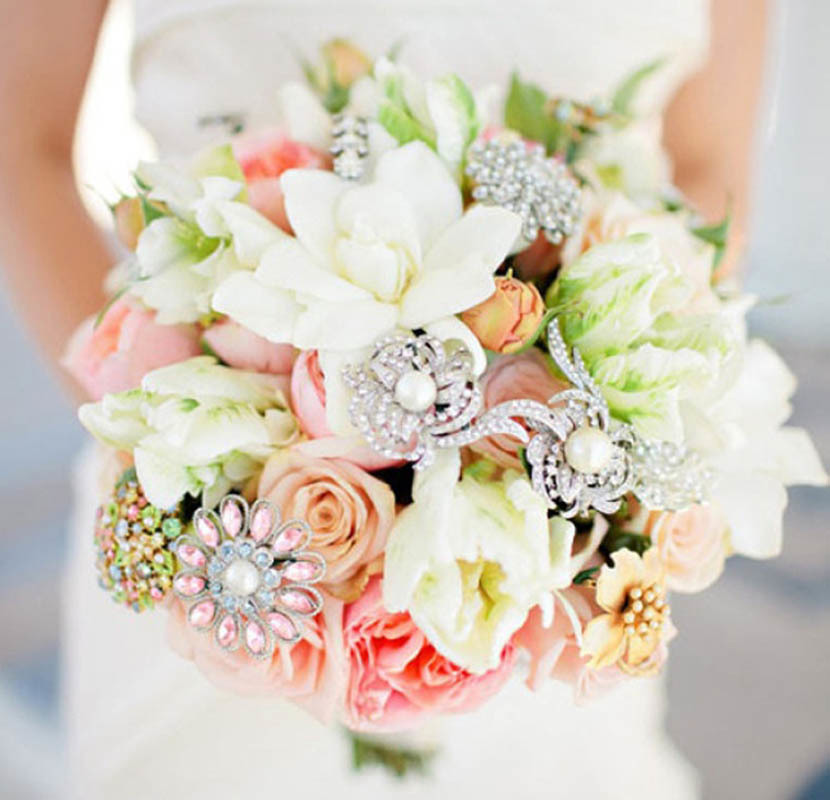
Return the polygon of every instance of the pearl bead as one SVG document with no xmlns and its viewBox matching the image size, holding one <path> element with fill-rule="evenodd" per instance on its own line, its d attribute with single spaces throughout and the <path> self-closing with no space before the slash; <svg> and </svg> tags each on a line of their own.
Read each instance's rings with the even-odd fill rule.
<svg viewBox="0 0 830 800">
<path fill-rule="evenodd" d="M 595 474 L 601 472 L 609 463 L 613 454 L 613 445 L 609 436 L 604 432 L 598 429 L 585 426 L 578 429 L 571 434 L 565 443 L 564 451 L 567 462 L 575 471 L 585 474 Z"/>
<path fill-rule="evenodd" d="M 437 388 L 433 379 L 426 373 L 416 370 L 410 370 L 402 375 L 396 383 L 394 392 L 396 401 L 406 410 L 415 413 L 425 412 L 434 402 L 437 396 Z"/>
<path fill-rule="evenodd" d="M 238 596 L 247 596 L 252 594 L 257 590 L 259 583 L 259 573 L 256 567 L 249 561 L 242 559 L 234 559 L 224 571 L 222 582 L 231 594 Z"/>
</svg>

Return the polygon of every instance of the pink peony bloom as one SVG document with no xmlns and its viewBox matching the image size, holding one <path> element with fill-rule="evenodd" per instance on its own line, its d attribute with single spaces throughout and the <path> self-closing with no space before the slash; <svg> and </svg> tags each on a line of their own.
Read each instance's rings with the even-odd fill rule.
<svg viewBox="0 0 830 800">
<path fill-rule="evenodd" d="M 515 646 L 525 651 L 530 659 L 527 686 L 537 692 L 549 678 L 573 685 L 575 700 L 579 705 L 589 702 L 620 683 L 628 677 L 618 666 L 614 665 L 597 670 L 588 667 L 589 657 L 580 655 L 580 649 L 571 620 L 558 596 L 555 602 L 553 623 L 546 629 L 542 623 L 542 614 L 538 608 L 533 609 L 524 625 L 513 638 Z M 592 589 L 573 586 L 563 591 L 564 598 L 571 604 L 582 627 L 603 611 L 593 600 Z"/>
<path fill-rule="evenodd" d="M 257 211 L 287 232 L 292 231 L 285 210 L 284 199 L 279 178 L 285 171 L 295 168 L 330 169 L 331 160 L 329 156 L 304 144 L 293 141 L 277 130 L 268 130 L 238 136 L 232 143 L 234 154 L 241 167 L 246 178 L 249 202 Z"/>
<path fill-rule="evenodd" d="M 496 360 L 483 375 L 481 385 L 485 409 L 489 409 L 505 401 L 516 399 L 530 399 L 545 403 L 555 394 L 568 387 L 556 379 L 545 355 L 536 348 L 523 353 L 504 356 Z M 522 468 L 517 453 L 519 445 L 514 438 L 497 434 L 470 445 L 474 451 L 486 456 L 501 466 L 512 468 Z"/>
<path fill-rule="evenodd" d="M 63 361 L 64 365 L 91 397 L 97 400 L 106 394 L 124 391 L 139 386 L 144 375 L 151 370 L 187 359 L 200 353 L 198 329 L 191 325 L 157 325 L 154 313 L 136 308 L 122 297 L 111 304 L 97 324 L 94 317 L 85 320 L 70 339 Z"/>
<path fill-rule="evenodd" d="M 413 727 L 428 715 L 472 711 L 499 691 L 510 677 L 516 658 L 516 650 L 511 646 L 506 647 L 499 667 L 482 675 L 471 674 L 449 661 L 435 650 L 407 613 L 388 613 L 382 605 L 382 581 L 374 578 L 359 601 L 345 607 L 343 641 L 349 668 L 349 678 L 345 703 L 345 723 L 353 729 L 363 731 L 395 731 Z"/>
<path fill-rule="evenodd" d="M 346 602 L 358 599 L 371 575 L 380 571 L 387 538 L 395 519 L 395 497 L 389 486 L 353 464 L 343 460 L 310 458 L 293 449 L 273 455 L 267 462 L 259 483 L 259 497 L 267 499 L 280 509 L 283 519 L 299 518 L 308 522 L 313 535 L 309 546 L 327 561 L 327 571 L 322 587 Z"/>
<path fill-rule="evenodd" d="M 713 505 L 696 505 L 680 512 L 653 512 L 649 514 L 644 533 L 650 536 L 666 572 L 666 581 L 668 588 L 680 592 L 693 593 L 702 591 L 714 583 L 723 571 L 727 552 L 728 530 L 725 518 Z"/>
<path fill-rule="evenodd" d="M 187 621 L 183 605 L 173 598 L 169 604 L 168 640 L 172 648 L 182 657 L 191 660 L 208 679 L 219 687 L 239 694 L 265 696 L 276 694 L 292 700 L 323 722 L 332 722 L 339 714 L 346 681 L 346 666 L 342 643 L 343 603 L 324 593 L 323 609 L 316 617 L 304 620 L 303 638 L 292 646 L 276 647 L 270 660 L 264 661 L 252 658 L 242 649 L 229 653 L 218 647 L 212 634 L 196 630 Z"/>
<path fill-rule="evenodd" d="M 306 350 L 298 355 L 291 374 L 291 386 L 290 390 L 292 410 L 297 419 L 304 434 L 314 441 L 299 444 L 296 449 L 310 456 L 321 458 L 342 458 L 370 471 L 387 468 L 402 463 L 379 455 L 365 444 L 360 437 L 339 437 L 334 435 L 329 427 L 326 411 L 326 393 L 323 373 L 320 367 L 317 350 Z"/>
<path fill-rule="evenodd" d="M 212 350 L 228 365 L 238 369 L 278 375 L 289 375 L 292 369 L 295 351 L 291 345 L 273 343 L 255 334 L 232 320 L 226 320 L 212 326 L 204 332 L 203 338 Z"/>
</svg>

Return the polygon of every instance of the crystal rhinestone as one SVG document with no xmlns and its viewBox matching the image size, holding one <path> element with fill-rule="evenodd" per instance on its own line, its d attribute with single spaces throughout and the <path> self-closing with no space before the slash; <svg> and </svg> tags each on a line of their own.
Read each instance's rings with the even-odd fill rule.
<svg viewBox="0 0 830 800">
<path fill-rule="evenodd" d="M 278 586 L 281 581 L 281 577 L 279 571 L 275 569 L 269 569 L 263 573 L 263 582 L 266 586 L 273 587 Z"/>
<path fill-rule="evenodd" d="M 241 556 L 245 558 L 250 557 L 253 552 L 253 546 L 250 542 L 246 541 L 241 541 L 237 546 L 237 553 Z"/>
</svg>

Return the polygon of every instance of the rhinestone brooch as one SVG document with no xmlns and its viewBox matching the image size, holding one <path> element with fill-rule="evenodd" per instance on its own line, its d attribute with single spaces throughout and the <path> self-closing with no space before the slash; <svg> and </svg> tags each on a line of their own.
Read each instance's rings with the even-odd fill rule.
<svg viewBox="0 0 830 800">
<path fill-rule="evenodd" d="M 333 157 L 333 171 L 341 178 L 352 181 L 357 181 L 362 177 L 365 170 L 365 163 L 369 153 L 369 136 L 368 121 L 363 117 L 344 114 L 339 114 L 333 117 L 333 124 L 332 133 L 333 143 L 330 148 L 330 152 Z"/>
<path fill-rule="evenodd" d="M 194 535 L 186 534 L 175 542 L 175 552 L 181 568 L 173 580 L 173 591 L 187 606 L 187 620 L 195 629 L 212 633 L 218 647 L 232 652 L 242 645 L 248 654 L 261 660 L 270 657 L 277 643 L 293 643 L 301 638 L 303 630 L 302 618 L 313 616 L 323 607 L 322 595 L 311 585 L 323 579 L 327 566 L 320 555 L 305 549 L 311 537 L 310 527 L 302 520 L 290 520 L 280 524 L 280 512 L 269 502 L 259 499 L 252 507 L 239 495 L 228 495 L 221 501 L 218 513 L 200 508 L 193 517 Z"/>
<path fill-rule="evenodd" d="M 353 392 L 349 407 L 349 419 L 375 451 L 389 458 L 414 462 L 416 469 L 423 469 L 433 463 L 435 449 L 464 446 L 487 435 L 503 433 L 519 436 L 525 434 L 521 426 L 507 417 L 495 417 L 488 413 L 474 422 L 482 407 L 482 394 L 474 374 L 472 354 L 463 345 L 447 351 L 441 341 L 429 335 L 398 335 L 385 338 L 376 343 L 371 356 L 364 365 L 346 367 L 342 375 Z"/>
<path fill-rule="evenodd" d="M 481 203 L 501 206 L 520 215 L 523 221 L 522 234 L 527 243 L 534 241 L 541 229 L 549 241 L 556 245 L 573 232 L 581 214 L 580 187 L 563 162 L 547 157 L 543 146 L 522 141 L 505 142 L 494 139 L 487 141 L 477 141 L 468 149 L 466 172 L 473 185 L 472 198 Z"/>
</svg>

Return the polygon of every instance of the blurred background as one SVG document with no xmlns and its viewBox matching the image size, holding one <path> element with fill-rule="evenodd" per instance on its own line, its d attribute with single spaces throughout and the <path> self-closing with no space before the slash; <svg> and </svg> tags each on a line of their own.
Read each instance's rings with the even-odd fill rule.
<svg viewBox="0 0 830 800">
<path fill-rule="evenodd" d="M 705 594 L 673 600 L 680 635 L 671 648 L 669 729 L 677 742 L 701 773 L 705 798 L 774 800 L 830 798 L 830 492 L 807 488 L 791 491 L 783 557 L 766 563 L 731 559 L 723 578 Z M 0 336 L 4 342 L 3 373 L 15 379 L 4 381 L 0 398 L 0 496 L 5 520 L 0 532 L 0 795 L 7 800 L 57 797 L 62 777 L 62 739 L 58 704 L 60 665 L 60 597 L 73 461 L 84 439 L 71 406 L 21 330 L 5 293 L 0 286 Z M 830 230 L 828 211 L 830 119 L 830 4 L 825 0 L 779 0 L 771 16 L 764 103 L 759 123 L 754 207 L 747 266 L 749 287 L 761 300 L 752 318 L 754 332 L 772 339 L 801 380 L 792 423 L 810 428 L 825 464 L 830 464 Z M 84 112 L 77 163 L 82 182 L 95 187 L 119 187 L 126 178 L 125 154 L 148 154 L 149 145 L 129 123 L 128 58 L 130 7 L 119 0 L 110 12 Z M 103 216 L 107 209 L 88 192 L 94 212 Z"/>
</svg>

